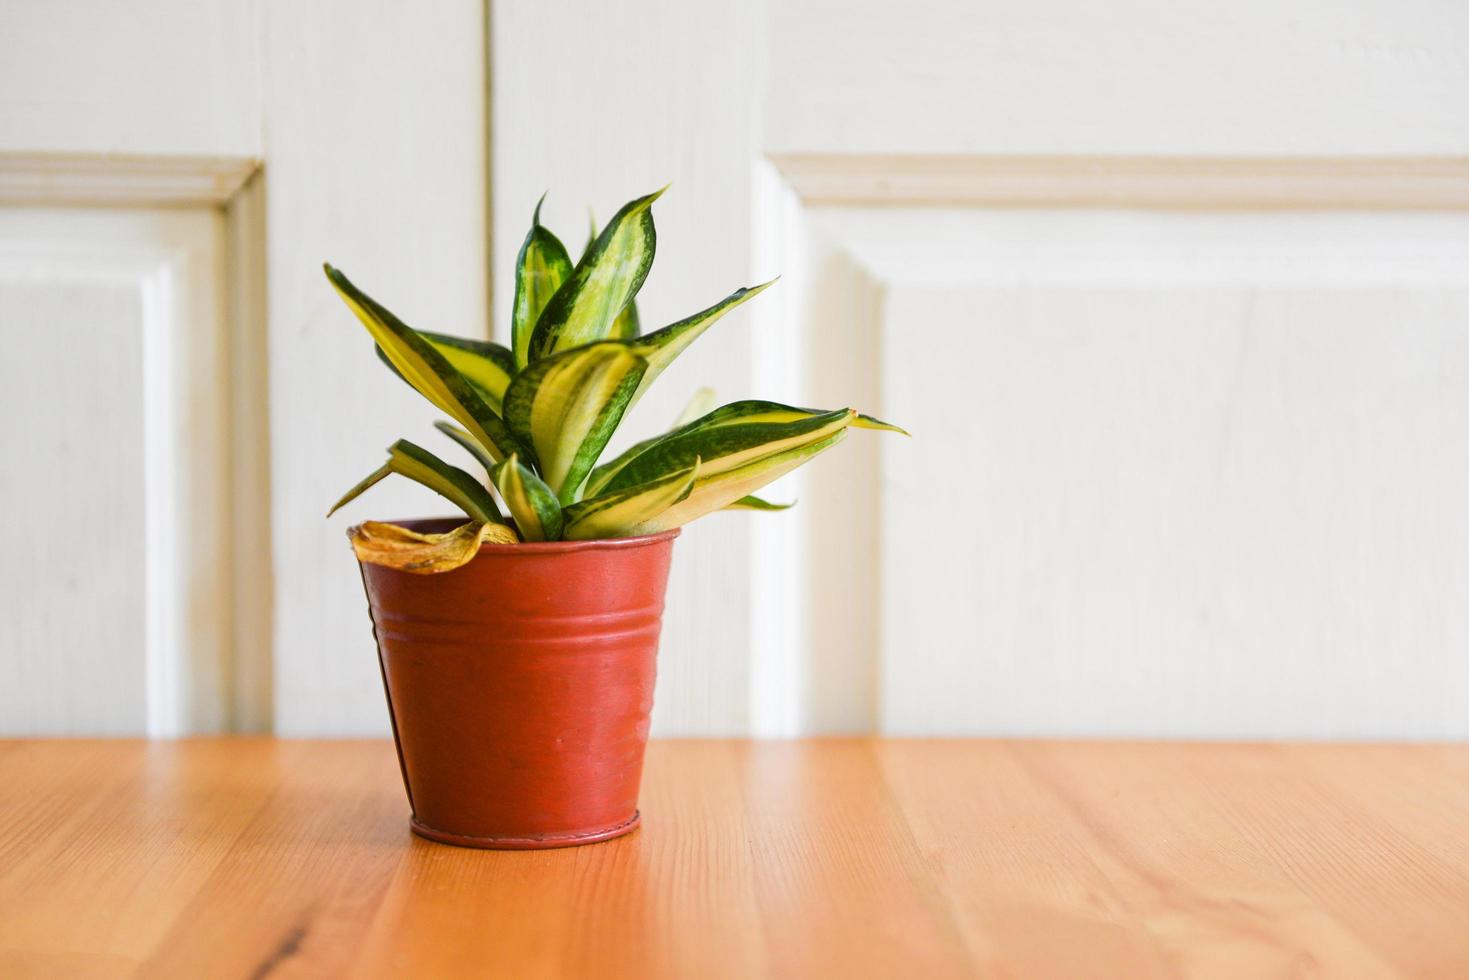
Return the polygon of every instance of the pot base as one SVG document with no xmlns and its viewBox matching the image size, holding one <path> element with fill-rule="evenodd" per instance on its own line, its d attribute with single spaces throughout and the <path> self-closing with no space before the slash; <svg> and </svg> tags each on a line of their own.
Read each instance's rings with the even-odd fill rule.
<svg viewBox="0 0 1469 980">
<path fill-rule="evenodd" d="M 569 847 L 606 841 L 626 834 L 637 828 L 640 823 L 640 812 L 636 811 L 630 820 L 602 829 L 586 833 L 556 836 L 518 837 L 488 837 L 460 835 L 437 829 L 422 823 L 415 817 L 410 819 L 410 828 L 420 837 L 440 843 L 469 848 L 515 850 L 545 849 Z"/>
</svg>

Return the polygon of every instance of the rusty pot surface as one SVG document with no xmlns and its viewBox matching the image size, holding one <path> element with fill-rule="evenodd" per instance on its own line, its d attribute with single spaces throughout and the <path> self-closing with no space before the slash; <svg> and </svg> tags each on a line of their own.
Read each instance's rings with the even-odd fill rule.
<svg viewBox="0 0 1469 980">
<path fill-rule="evenodd" d="M 629 832 L 638 825 L 637 801 L 653 697 L 656 653 L 675 530 L 639 538 L 484 546 L 474 561 L 447 573 L 419 575 L 366 563 L 362 567 L 392 723 L 416 834 L 460 846 L 521 849 L 567 846 L 604 840 Z M 419 532 L 447 530 L 460 520 L 395 521 Z"/>
</svg>

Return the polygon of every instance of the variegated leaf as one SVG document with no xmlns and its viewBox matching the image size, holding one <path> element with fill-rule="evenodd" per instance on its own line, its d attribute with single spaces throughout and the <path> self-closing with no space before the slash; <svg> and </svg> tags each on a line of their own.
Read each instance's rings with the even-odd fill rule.
<svg viewBox="0 0 1469 980">
<path fill-rule="evenodd" d="M 635 300 L 630 300 L 627 305 L 616 318 L 608 335 L 608 339 L 634 339 L 639 336 L 641 329 L 637 305 Z M 589 209 L 589 236 L 583 250 L 582 256 L 584 259 L 599 236 L 594 215 Z"/>
<path fill-rule="evenodd" d="M 676 418 L 671 428 L 675 429 L 701 418 L 716 408 L 716 393 L 714 389 L 706 386 L 699 389 L 692 395 Z"/>
<path fill-rule="evenodd" d="M 338 270 L 328 264 L 324 266 L 329 281 L 367 329 L 395 370 L 412 386 L 436 406 L 460 423 L 496 462 L 520 449 L 514 436 L 476 388 L 465 379 L 430 341 L 406 325 L 385 308 L 360 291 Z"/>
<path fill-rule="evenodd" d="M 400 440 L 390 447 L 388 461 L 349 490 L 329 511 L 328 517 L 391 473 L 396 473 L 422 484 L 456 505 L 475 521 L 504 524 L 504 520 L 489 492 L 468 473 L 443 461 L 428 451 L 406 440 Z"/>
<path fill-rule="evenodd" d="M 630 340 L 635 339 L 639 336 L 641 328 L 637 305 L 635 300 L 630 300 L 628 304 L 616 318 L 609 333 L 609 338 L 614 339 Z"/>
<path fill-rule="evenodd" d="M 495 413 L 501 412 L 505 389 L 515 372 L 513 354 L 506 348 L 494 342 L 474 340 L 427 332 L 419 330 L 419 335 L 427 340 L 476 390 Z M 380 346 L 374 349 L 380 360 L 401 380 L 406 381 Z"/>
<path fill-rule="evenodd" d="M 735 402 L 654 441 L 598 485 L 597 494 L 611 492 L 654 480 L 686 468 L 696 458 L 703 460 L 703 479 L 797 446 L 818 441 L 851 425 L 858 414 L 850 408 L 815 414 L 765 401 Z"/>
<path fill-rule="evenodd" d="M 494 481 L 522 537 L 527 541 L 554 541 L 560 539 L 563 526 L 563 512 L 555 493 L 531 470 L 520 462 L 517 456 L 513 455 L 494 469 Z"/>
<path fill-rule="evenodd" d="M 525 238 L 517 258 L 512 320 L 513 361 L 516 368 L 523 368 L 528 362 L 532 334 L 543 311 L 562 284 L 570 277 L 573 267 L 566 249 L 556 236 L 540 224 L 540 210 L 546 196 L 544 194 L 534 210 L 532 227 Z"/>
<path fill-rule="evenodd" d="M 534 450 L 541 476 L 563 504 L 572 502 L 623 415 L 648 365 L 624 343 L 605 342 L 576 348 L 533 363 L 516 377 L 506 392 L 506 420 L 516 435 Z"/>
<path fill-rule="evenodd" d="M 621 492 L 606 494 L 566 507 L 563 538 L 571 540 L 621 537 L 639 533 L 634 529 L 666 512 L 688 496 L 698 476 L 699 466 L 696 460 L 694 465 L 678 473 L 670 474 L 659 480 Z"/>
<path fill-rule="evenodd" d="M 664 369 L 705 331 L 726 313 L 762 292 L 777 280 L 771 281 L 752 287 L 743 287 L 707 309 L 642 337 L 632 343 L 636 351 L 648 361 L 649 367 L 638 390 L 639 397 Z"/>
<path fill-rule="evenodd" d="M 530 361 L 611 337 L 614 323 L 636 294 L 646 277 L 654 257 L 656 236 L 650 207 L 666 188 L 626 204 L 611 220 L 546 305 L 536 323 L 529 345 Z"/>
<path fill-rule="evenodd" d="M 468 432 L 446 421 L 441 420 L 434 423 L 436 429 L 449 437 L 472 455 L 481 466 L 485 468 L 487 474 L 491 475 L 498 464 L 483 450 Z"/>
<path fill-rule="evenodd" d="M 744 465 L 696 480 L 687 495 L 664 510 L 642 522 L 621 528 L 617 536 L 651 534 L 681 526 L 704 515 L 724 508 L 793 470 L 842 440 L 848 433 L 843 429 L 814 442 L 803 443 L 779 453 L 761 457 Z M 601 494 L 583 503 L 594 503 L 604 497 L 636 493 L 637 487 Z"/>
<path fill-rule="evenodd" d="M 722 507 L 726 510 L 749 510 L 773 512 L 786 510 L 794 506 L 794 501 L 789 503 L 774 503 L 753 495 L 748 495 Z"/>
<path fill-rule="evenodd" d="M 611 461 L 595 467 L 589 477 L 584 492 L 589 495 L 597 493 L 621 468 L 667 433 L 637 442 Z M 695 392 L 675 420 L 670 432 L 676 430 L 708 413 L 714 405 L 715 393 L 712 388 L 704 387 Z"/>
</svg>

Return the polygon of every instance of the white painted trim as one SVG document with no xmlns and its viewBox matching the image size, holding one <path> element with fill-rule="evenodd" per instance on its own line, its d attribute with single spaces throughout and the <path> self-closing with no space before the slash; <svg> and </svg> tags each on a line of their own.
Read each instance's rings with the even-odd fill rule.
<svg viewBox="0 0 1469 980">
<path fill-rule="evenodd" d="M 230 451 L 228 462 L 233 633 L 228 678 L 231 692 L 230 731 L 260 733 L 271 731 L 274 701 L 272 644 L 273 602 L 272 506 L 269 425 L 268 331 L 265 288 L 266 250 L 264 186 L 257 172 L 226 206 L 226 284 L 229 321 Z"/>
<path fill-rule="evenodd" d="M 804 702 L 807 683 L 807 570 L 810 560 L 805 521 L 798 512 L 755 516 L 777 519 L 751 520 L 750 605 L 749 734 L 761 738 L 794 737 L 807 731 Z M 805 317 L 804 210 L 798 197 L 769 161 L 759 159 L 751 170 L 752 269 L 782 269 L 782 284 L 749 308 L 751 376 L 766 391 L 787 392 L 795 402 L 808 374 Z M 768 499 L 791 499 L 799 495 L 806 474 L 798 470 L 761 491 Z"/>
<path fill-rule="evenodd" d="M 1413 209 L 1452 210 L 1469 208 L 1469 157 L 1178 157 L 1156 156 L 967 156 L 794 154 L 771 157 L 780 171 L 808 204 L 881 206 L 1100 207 L 1210 209 Z"/>
<path fill-rule="evenodd" d="M 178 206 L 221 206 L 227 204 L 259 168 L 259 161 L 244 157 L 157 156 L 94 154 L 0 152 L 0 205 L 101 206 L 167 207 Z"/>
<path fill-rule="evenodd" d="M 269 730 L 272 714 L 271 559 L 264 259 L 265 237 L 264 202 L 258 162 L 249 158 L 0 153 L 0 206 L 221 208 L 225 233 L 216 268 L 183 268 L 201 258 L 187 251 L 160 253 L 136 277 L 142 294 L 146 497 L 146 732 L 152 737 L 171 737 L 204 732 Z M 193 410 L 180 417 L 177 402 L 186 397 L 188 369 L 173 343 L 177 316 L 225 316 L 228 349 L 213 355 L 226 382 L 231 443 L 227 453 L 209 421 Z M 222 485 L 189 486 L 187 456 L 218 453 L 216 464 L 229 471 Z M 194 543 L 224 533 L 230 552 L 226 567 L 182 552 L 184 536 Z M 207 608 L 219 630 L 216 643 L 193 636 L 189 616 Z M 207 299 L 193 296 L 194 276 L 213 282 Z"/>
<path fill-rule="evenodd" d="M 143 418 L 145 563 L 145 627 L 146 733 L 153 738 L 183 735 L 188 706 L 184 704 L 183 656 L 178 628 L 180 607 L 187 607 L 190 598 L 179 568 L 178 485 L 179 447 L 175 437 L 177 392 L 173 336 L 175 281 L 173 263 L 165 260 L 139 281 L 142 303 Z"/>
</svg>

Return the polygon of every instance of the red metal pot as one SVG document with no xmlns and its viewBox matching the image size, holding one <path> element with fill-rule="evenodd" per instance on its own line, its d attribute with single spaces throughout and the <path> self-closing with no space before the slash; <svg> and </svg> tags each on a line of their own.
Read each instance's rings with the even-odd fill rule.
<svg viewBox="0 0 1469 980">
<path fill-rule="evenodd" d="M 453 571 L 423 576 L 366 563 L 362 566 L 392 723 L 416 834 L 433 840 L 469 847 L 524 849 L 568 846 L 605 840 L 629 832 L 638 825 L 637 800 L 654 690 L 656 650 L 675 530 L 638 538 L 483 546 L 476 559 Z M 462 520 L 396 521 L 407 528 L 428 532 L 447 530 Z"/>
</svg>

